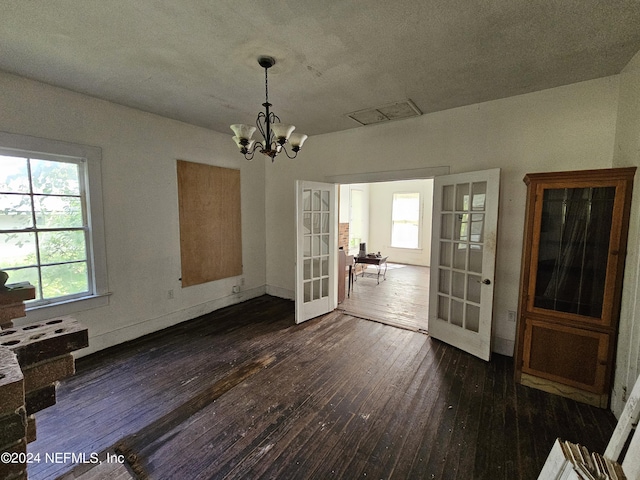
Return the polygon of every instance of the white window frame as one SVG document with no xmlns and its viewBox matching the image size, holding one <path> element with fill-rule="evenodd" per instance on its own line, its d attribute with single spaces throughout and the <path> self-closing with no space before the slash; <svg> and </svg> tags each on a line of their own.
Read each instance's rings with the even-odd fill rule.
<svg viewBox="0 0 640 480">
<path fill-rule="evenodd" d="M 102 194 L 101 161 L 102 154 L 100 148 L 29 136 L 0 132 L 0 154 L 15 156 L 38 156 L 55 160 L 55 156 L 68 157 L 84 160 L 84 169 L 85 196 L 87 207 L 87 220 L 89 228 L 87 243 L 87 252 L 88 260 L 91 265 L 89 269 L 89 282 L 91 294 L 77 298 L 54 300 L 47 304 L 27 305 L 27 321 L 38 321 L 56 316 L 67 315 L 80 311 L 108 305 L 108 290 Z"/>
<path fill-rule="evenodd" d="M 391 220 L 390 243 L 390 247 L 405 250 L 420 250 L 422 247 L 423 216 L 423 193 L 416 191 L 401 191 L 392 193 L 391 204 Z M 395 245 L 393 243 L 393 231 L 394 227 L 393 208 L 396 195 L 417 195 L 418 199 L 418 219 L 417 224 L 418 228 L 417 239 L 417 246 L 413 247 L 407 247 Z"/>
</svg>

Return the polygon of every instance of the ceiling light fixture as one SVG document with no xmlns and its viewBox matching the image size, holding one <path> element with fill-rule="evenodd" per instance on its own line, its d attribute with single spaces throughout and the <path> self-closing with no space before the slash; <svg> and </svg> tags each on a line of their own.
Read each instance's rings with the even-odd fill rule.
<svg viewBox="0 0 640 480">
<path fill-rule="evenodd" d="M 260 112 L 257 117 L 256 125 L 264 140 L 258 141 L 251 139 L 257 127 L 241 124 L 235 124 L 230 126 L 235 135 L 233 139 L 247 160 L 252 160 L 256 150 L 271 158 L 273 163 L 276 156 L 283 150 L 289 158 L 295 158 L 307 138 L 306 134 L 292 133 L 296 126 L 281 123 L 280 118 L 270 111 L 271 104 L 268 99 L 268 71 L 275 63 L 275 58 L 267 56 L 258 57 L 258 62 L 265 70 L 265 103 L 261 104 L 265 107 L 265 112 Z M 288 141 L 294 155 L 290 155 L 285 145 Z"/>
</svg>

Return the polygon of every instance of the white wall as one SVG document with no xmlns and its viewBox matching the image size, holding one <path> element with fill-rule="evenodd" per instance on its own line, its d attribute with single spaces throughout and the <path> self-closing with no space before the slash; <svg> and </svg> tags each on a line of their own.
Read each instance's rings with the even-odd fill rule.
<svg viewBox="0 0 640 480">
<path fill-rule="evenodd" d="M 619 332 L 619 336 L 612 402 L 612 410 L 617 416 L 621 414 L 627 394 L 631 392 L 640 371 L 640 200 L 640 186 L 637 181 L 638 177 L 637 171 L 629 229 L 628 244 Z M 634 57 L 620 75 L 620 92 L 613 164 L 616 167 L 640 166 L 640 51 Z"/>
<path fill-rule="evenodd" d="M 371 184 L 370 195 L 370 244 L 367 249 L 372 252 L 379 252 L 389 256 L 389 262 L 426 266 L 430 266 L 431 242 L 431 218 L 433 199 L 433 180 L 428 179 L 414 180 L 388 182 L 380 182 Z M 391 246 L 392 210 L 393 193 L 420 193 L 421 199 L 422 228 L 421 233 L 420 248 L 414 249 L 395 248 Z"/>
<path fill-rule="evenodd" d="M 246 162 L 237 151 L 231 137 L 193 126 L 0 72 L 0 131 L 101 147 L 107 260 L 110 295 L 108 306 L 80 312 L 73 315 L 89 328 L 90 346 L 79 353 L 86 354 L 174 324 L 227 305 L 264 293 L 266 276 L 265 256 L 264 163 Z M 245 285 L 243 293 L 232 295 L 232 287 L 239 279 L 233 278 L 182 289 L 180 283 L 180 259 L 176 164 L 177 159 L 241 169 L 243 258 Z M 168 290 L 174 290 L 174 299 L 168 299 Z M 30 316 L 15 323 L 28 323 Z"/>
<path fill-rule="evenodd" d="M 294 287 L 295 238 L 294 217 L 294 183 L 296 179 L 322 181 L 331 177 L 369 172 L 383 172 L 445 166 L 453 173 L 500 167 L 502 171 L 494 320 L 494 351 L 512 355 L 517 325 L 507 320 L 507 311 L 517 309 L 526 188 L 521 178 L 528 172 L 536 172 L 611 167 L 616 123 L 619 77 L 613 76 L 519 96 L 448 110 L 411 119 L 311 137 L 295 161 L 279 158 L 265 170 L 267 226 L 266 234 L 268 291 L 293 295 Z"/>
</svg>

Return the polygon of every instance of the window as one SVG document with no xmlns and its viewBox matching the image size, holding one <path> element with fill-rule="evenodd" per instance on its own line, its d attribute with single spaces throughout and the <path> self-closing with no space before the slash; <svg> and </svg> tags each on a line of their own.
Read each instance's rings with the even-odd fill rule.
<svg viewBox="0 0 640 480">
<path fill-rule="evenodd" d="M 99 296 L 106 293 L 106 271 L 105 267 L 100 180 L 100 150 L 95 148 L 8 134 L 0 134 L 0 268 L 9 274 L 9 283 L 28 282 L 36 287 L 36 299 L 27 304 L 28 309 Z M 68 308 L 58 313 L 69 313 L 74 310 Z"/>
<path fill-rule="evenodd" d="M 409 248 L 416 249 L 420 247 L 420 193 L 394 193 L 392 203 L 392 221 L 391 246 L 398 248 Z"/>
</svg>

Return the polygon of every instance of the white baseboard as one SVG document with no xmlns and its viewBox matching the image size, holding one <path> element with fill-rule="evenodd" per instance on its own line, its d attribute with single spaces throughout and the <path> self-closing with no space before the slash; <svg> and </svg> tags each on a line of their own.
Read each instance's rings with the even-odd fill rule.
<svg viewBox="0 0 640 480">
<path fill-rule="evenodd" d="M 295 292 L 291 290 L 275 286 L 267 285 L 266 288 L 266 294 L 280 298 L 291 300 L 295 300 Z"/>
<path fill-rule="evenodd" d="M 493 337 L 492 351 L 495 353 L 511 357 L 514 355 L 515 341 L 513 340 L 503 338 L 499 337 Z"/>
<path fill-rule="evenodd" d="M 240 303 L 265 294 L 265 285 L 252 289 L 241 291 L 240 293 L 227 296 L 203 303 L 159 317 L 140 322 L 98 335 L 89 337 L 89 347 L 75 352 L 74 357 L 79 358 L 96 352 L 143 336 L 161 330 L 215 311 L 228 306 Z"/>
</svg>

